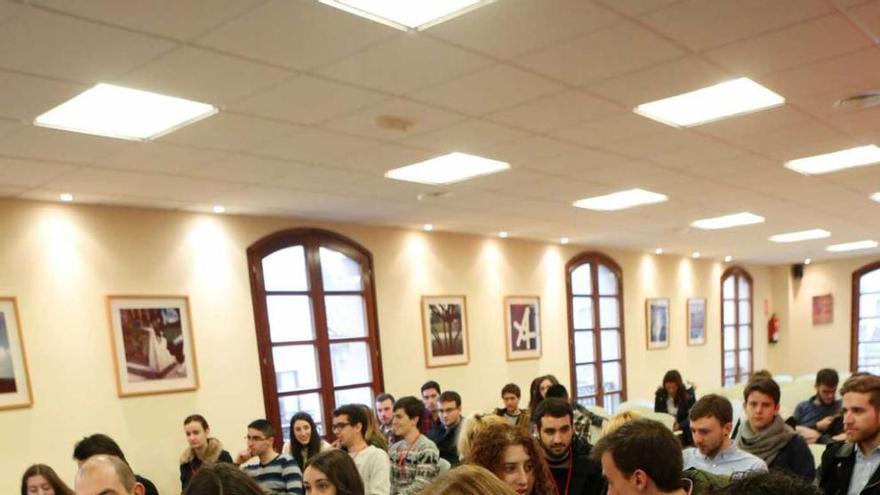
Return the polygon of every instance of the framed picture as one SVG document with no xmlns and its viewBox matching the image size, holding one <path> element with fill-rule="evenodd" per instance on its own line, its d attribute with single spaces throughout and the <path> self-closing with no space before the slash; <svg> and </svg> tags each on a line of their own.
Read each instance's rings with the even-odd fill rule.
<svg viewBox="0 0 880 495">
<path fill-rule="evenodd" d="M 687 342 L 689 346 L 697 346 L 706 344 L 706 310 L 707 300 L 704 298 L 689 298 L 687 301 L 687 319 L 688 337 Z"/>
<path fill-rule="evenodd" d="M 0 298 L 0 410 L 7 409 L 30 407 L 33 401 L 26 358 L 16 300 L 12 298 Z"/>
<path fill-rule="evenodd" d="M 469 363 L 469 343 L 468 338 L 465 296 L 423 296 L 421 301 L 422 319 L 426 367 L 436 367 L 461 365 Z"/>
<path fill-rule="evenodd" d="M 647 349 L 659 349 L 669 347 L 669 298 L 651 298 L 646 300 L 646 313 Z"/>
<path fill-rule="evenodd" d="M 812 321 L 814 325 L 829 324 L 833 322 L 833 298 L 831 294 L 825 294 L 827 295 L 814 296 L 812 299 Z"/>
<path fill-rule="evenodd" d="M 115 357 L 117 388 L 121 397 L 197 390 L 198 379 L 188 300 L 187 296 L 120 296 L 114 295 L 107 298 L 112 344 Z"/>
<path fill-rule="evenodd" d="M 538 296 L 507 296 L 504 301 L 506 352 L 507 360 L 533 359 L 541 357 L 540 300 Z"/>
</svg>

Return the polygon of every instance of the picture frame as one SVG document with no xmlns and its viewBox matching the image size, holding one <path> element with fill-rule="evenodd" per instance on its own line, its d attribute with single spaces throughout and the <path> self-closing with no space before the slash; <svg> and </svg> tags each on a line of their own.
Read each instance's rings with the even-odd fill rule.
<svg viewBox="0 0 880 495">
<path fill-rule="evenodd" d="M 539 296 L 506 296 L 504 300 L 504 331 L 506 346 L 506 357 L 508 361 L 541 358 L 542 348 L 540 301 Z"/>
<path fill-rule="evenodd" d="M 700 346 L 706 344 L 706 318 L 707 298 L 689 298 L 687 301 L 687 329 L 688 333 L 687 342 L 688 346 Z"/>
<path fill-rule="evenodd" d="M 155 296 L 111 295 L 106 297 L 118 396 L 123 397 L 192 391 L 199 389 L 199 381 L 188 296 Z"/>
<path fill-rule="evenodd" d="M 661 349 L 669 347 L 670 336 L 669 321 L 670 314 L 669 309 L 669 298 L 648 298 L 646 301 L 646 334 L 647 348 L 650 350 Z"/>
<path fill-rule="evenodd" d="M 833 298 L 832 294 L 826 294 L 812 297 L 812 325 L 824 325 L 833 323 Z"/>
<path fill-rule="evenodd" d="M 14 297 L 0 297 L 0 410 L 5 410 L 31 407 L 33 403 L 33 397 L 26 354 L 23 339 L 17 301 Z"/>
<path fill-rule="evenodd" d="M 466 298 L 462 295 L 440 295 L 436 296 L 422 296 L 421 302 L 422 326 L 426 368 L 465 365 L 469 362 L 469 344 L 466 309 Z"/>
</svg>

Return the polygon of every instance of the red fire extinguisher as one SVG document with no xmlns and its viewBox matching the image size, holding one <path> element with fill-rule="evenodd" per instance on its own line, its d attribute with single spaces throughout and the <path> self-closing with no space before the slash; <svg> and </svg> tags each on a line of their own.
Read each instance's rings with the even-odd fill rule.
<svg viewBox="0 0 880 495">
<path fill-rule="evenodd" d="M 779 339 L 779 332 L 780 322 L 778 317 L 774 313 L 771 317 L 768 322 L 768 339 L 769 343 L 778 343 Z"/>
</svg>

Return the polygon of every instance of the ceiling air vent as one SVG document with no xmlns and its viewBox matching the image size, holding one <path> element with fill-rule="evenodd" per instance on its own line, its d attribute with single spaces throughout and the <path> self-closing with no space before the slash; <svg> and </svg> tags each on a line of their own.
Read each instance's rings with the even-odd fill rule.
<svg viewBox="0 0 880 495">
<path fill-rule="evenodd" d="M 880 104 L 880 90 L 869 90 L 864 92 L 849 96 L 838 100 L 834 102 L 834 107 L 839 108 L 848 108 L 852 107 L 869 108 Z"/>
</svg>

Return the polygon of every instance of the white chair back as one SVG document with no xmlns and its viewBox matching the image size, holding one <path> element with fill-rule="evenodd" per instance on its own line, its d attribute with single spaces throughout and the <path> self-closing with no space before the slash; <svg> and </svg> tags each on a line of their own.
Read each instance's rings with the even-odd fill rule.
<svg viewBox="0 0 880 495">
<path fill-rule="evenodd" d="M 645 414 L 654 412 L 654 402 L 649 400 L 633 400 L 620 403 L 617 409 L 617 414 L 630 410 L 635 410 L 643 414 Z"/>
<path fill-rule="evenodd" d="M 652 412 L 644 414 L 643 418 L 649 419 L 660 422 L 666 426 L 671 430 L 673 430 L 676 419 L 673 415 L 667 413 L 659 412 Z"/>
<path fill-rule="evenodd" d="M 777 382 L 777 384 L 787 383 L 791 383 L 794 381 L 794 377 L 792 375 L 784 374 L 775 374 L 777 375 L 773 375 L 773 379 Z"/>
</svg>

